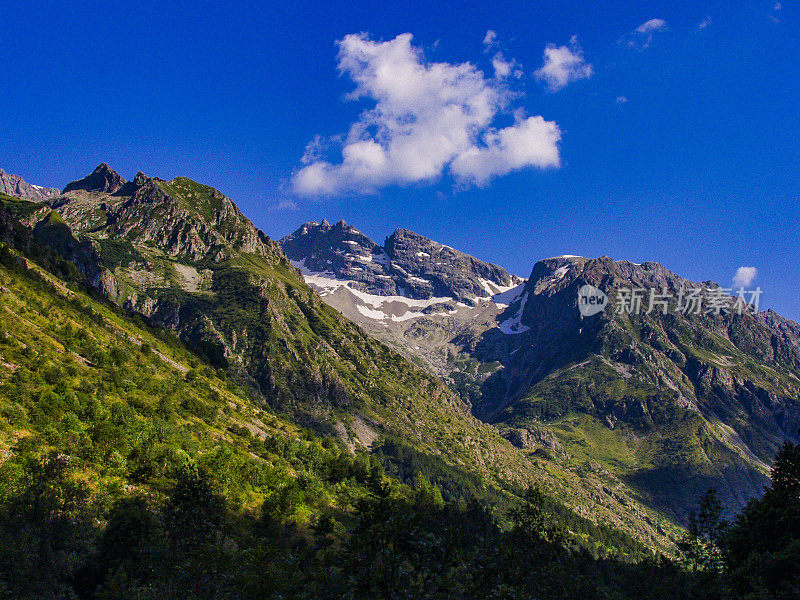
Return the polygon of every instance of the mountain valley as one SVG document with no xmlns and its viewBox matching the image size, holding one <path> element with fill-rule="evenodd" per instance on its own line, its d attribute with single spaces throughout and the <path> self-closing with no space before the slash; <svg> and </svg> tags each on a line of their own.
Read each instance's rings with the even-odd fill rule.
<svg viewBox="0 0 800 600">
<path fill-rule="evenodd" d="M 4 254 L 2 384 L 16 390 L 4 408 L 0 452 L 12 458 L 23 443 L 65 452 L 73 438 L 99 444 L 89 408 L 74 409 L 73 433 L 54 433 L 36 407 L 50 391 L 98 401 L 132 407 L 140 425 L 164 419 L 190 423 L 196 436 L 142 475 L 137 464 L 145 450 L 134 443 L 115 449 L 115 470 L 98 475 L 103 485 L 121 485 L 158 494 L 162 480 L 183 462 L 209 464 L 210 458 L 245 435 L 252 460 L 271 462 L 259 444 L 278 437 L 303 437 L 378 464 L 397 486 L 434 486 L 444 502 L 476 501 L 498 510 L 522 499 L 528 487 L 540 490 L 567 527 L 569 542 L 594 554 L 635 561 L 648 551 L 672 556 L 700 496 L 715 487 L 725 513 L 733 515 L 768 484 L 773 457 L 787 440 L 797 441 L 800 422 L 800 326 L 770 311 L 733 311 L 735 297 L 727 296 L 724 310 L 682 314 L 673 303 L 685 289 L 716 290 L 714 282 L 689 282 L 658 264 L 564 256 L 540 260 L 526 279 L 403 228 L 395 231 L 380 246 L 348 223 L 308 222 L 276 243 L 263 233 L 222 192 L 180 176 L 169 181 L 139 173 L 129 182 L 104 163 L 60 192 L 29 198 L 0 193 L 0 239 Z M 671 298 L 662 311 L 624 311 L 614 301 L 596 315 L 582 316 L 578 306 L 579 291 L 588 285 L 612 298 L 620 289 L 656 290 Z M 269 486 L 242 483 L 236 501 L 251 507 L 278 496 Z M 148 355 L 133 362 L 157 379 L 123 378 L 123 365 L 143 347 Z M 83 310 L 94 323 L 89 343 L 72 341 Z M 185 397 L 178 411 L 158 389 L 169 385 Z M 307 527 L 317 506 L 311 502 L 308 515 L 289 513 L 291 522 Z M 60 319 L 47 324 L 47 306 L 58 307 Z M 245 451 L 234 468 L 250 472 Z M 118 347 L 109 359 L 96 347 Z M 16 178 L 16 190 L 37 189 Z M 68 374 L 61 384 L 49 371 Z"/>
</svg>

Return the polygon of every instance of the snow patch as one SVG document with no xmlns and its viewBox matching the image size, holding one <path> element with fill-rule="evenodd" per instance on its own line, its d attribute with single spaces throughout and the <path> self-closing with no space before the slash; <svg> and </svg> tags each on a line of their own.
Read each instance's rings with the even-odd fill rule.
<svg viewBox="0 0 800 600">
<path fill-rule="evenodd" d="M 554 277 L 558 280 L 562 279 L 566 274 L 569 270 L 569 266 L 563 266 L 558 269 L 553 273 L 553 277 Z"/>
<path fill-rule="evenodd" d="M 498 327 L 503 333 L 511 335 L 512 334 L 519 334 L 529 330 L 529 327 L 523 324 L 521 320 L 528 298 L 528 294 L 526 292 L 521 298 L 520 305 L 515 315 L 499 324 Z"/>
<path fill-rule="evenodd" d="M 518 285 L 513 283 L 507 286 L 500 285 L 493 281 L 483 278 L 479 278 L 482 287 L 487 292 L 488 296 L 494 298 L 494 296 L 505 293 L 518 287 Z"/>
<path fill-rule="evenodd" d="M 371 309 L 365 306 L 359 304 L 355 306 L 359 313 L 369 318 L 377 320 L 384 320 L 389 316 L 382 311 Z"/>
<path fill-rule="evenodd" d="M 401 322 L 415 318 L 420 317 L 425 315 L 419 312 L 407 311 L 402 315 L 398 316 L 392 315 L 391 320 L 395 322 Z"/>
<path fill-rule="evenodd" d="M 506 308 L 520 297 L 524 290 L 525 284 L 524 282 L 514 286 L 510 286 L 502 292 L 493 294 L 491 300 L 500 308 Z"/>
<path fill-rule="evenodd" d="M 292 265 L 301 270 L 306 282 L 317 290 L 321 297 L 329 295 L 341 288 L 346 288 L 348 292 L 362 302 L 355 305 L 359 313 L 368 318 L 380 321 L 390 320 L 398 322 L 404 321 L 414 318 L 425 316 L 420 310 L 435 304 L 451 301 L 451 297 L 435 297 L 428 299 L 415 299 L 404 296 L 383 296 L 367 293 L 352 287 L 353 281 L 339 278 L 331 271 L 314 272 L 305 267 L 305 260 L 300 261 L 291 261 Z M 406 310 L 400 315 L 389 315 L 385 311 L 397 307 L 391 305 L 398 305 Z"/>
</svg>

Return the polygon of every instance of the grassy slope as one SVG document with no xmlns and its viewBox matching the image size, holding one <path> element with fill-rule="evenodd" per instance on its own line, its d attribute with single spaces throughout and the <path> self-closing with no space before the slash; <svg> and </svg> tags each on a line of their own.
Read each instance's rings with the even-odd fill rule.
<svg viewBox="0 0 800 600">
<path fill-rule="evenodd" d="M 158 498 L 172 489 L 176 469 L 192 464 L 202 465 L 212 476 L 213 484 L 238 512 L 252 513 L 292 481 L 301 481 L 304 491 L 289 517 L 305 527 L 321 514 L 332 514 L 346 522 L 358 499 L 368 493 L 364 482 L 352 481 L 345 485 L 329 477 L 330 464 L 361 462 L 366 473 L 375 468 L 376 460 L 360 454 L 354 460 L 346 449 L 321 439 L 253 401 L 244 390 L 186 350 L 169 332 L 153 331 L 135 323 L 111 307 L 67 285 L 35 265 L 3 247 L 0 271 L 0 445 L 0 476 L 8 493 L 14 490 L 27 460 L 54 451 L 70 456 L 73 477 L 91 490 L 91 499 L 100 513 L 116 500 L 139 493 Z M 391 472 L 412 483 L 423 473 L 439 483 L 451 497 L 466 498 L 465 489 L 501 507 L 509 505 L 514 496 L 499 489 L 486 490 L 484 480 L 410 446 L 399 450 L 397 442 L 381 447 Z M 643 549 L 629 538 L 579 519 L 557 502 L 550 507 L 570 529 L 577 543 L 602 554 L 640 556 Z M 409 494 L 395 481 L 398 494 Z"/>
</svg>

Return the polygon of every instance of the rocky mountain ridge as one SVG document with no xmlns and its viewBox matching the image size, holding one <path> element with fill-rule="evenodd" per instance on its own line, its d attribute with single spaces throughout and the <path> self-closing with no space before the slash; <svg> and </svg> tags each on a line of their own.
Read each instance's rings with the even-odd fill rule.
<svg viewBox="0 0 800 600">
<path fill-rule="evenodd" d="M 332 226 L 324 219 L 322 223 L 308 222 L 280 240 L 281 247 L 291 260 L 300 263 L 307 273 L 352 281 L 354 289 L 379 296 L 399 296 L 419 300 L 429 300 L 433 298 L 451 298 L 459 302 L 473 304 L 478 298 L 486 298 L 519 284 L 522 280 L 508 273 L 501 267 L 474 258 L 466 254 L 405 229 L 396 229 L 380 246 L 356 229 L 342 221 Z"/>
<path fill-rule="evenodd" d="M 321 224 L 309 222 L 281 240 L 280 244 L 294 265 L 301 269 L 307 283 L 317 291 L 325 302 L 377 338 L 400 352 L 459 391 L 463 400 L 470 403 L 481 384 L 500 365 L 495 361 L 480 363 L 468 349 L 485 331 L 497 327 L 510 336 L 522 331 L 515 312 L 507 309 L 521 291 L 524 280 L 502 269 L 405 229 L 398 229 L 388 237 L 382 247 L 355 228 L 341 221 L 332 226 L 324 219 Z"/>
<path fill-rule="evenodd" d="M 22 178 L 17 175 L 7 173 L 2 169 L 0 169 L 0 192 L 12 196 L 35 201 L 42 201 L 61 192 L 55 188 L 48 188 L 27 183 Z"/>
<path fill-rule="evenodd" d="M 704 306 L 697 313 L 683 313 L 677 303 L 681 290 L 700 289 L 712 294 L 719 287 L 712 282 L 691 282 L 658 264 L 573 257 L 541 261 L 535 266 L 522 294 L 520 321 L 528 330 L 519 337 L 520 346 L 487 383 L 474 412 L 501 427 L 545 424 L 559 436 L 566 450 L 588 455 L 611 454 L 618 473 L 672 513 L 681 516 L 680 499 L 688 485 L 698 492 L 716 486 L 728 506 L 738 507 L 761 491 L 770 459 L 786 439 L 797 440 L 800 423 L 800 338 L 797 325 L 771 312 L 734 311 L 735 298 L 728 296 L 723 311 Z M 620 310 L 617 291 L 637 288 L 669 297 L 666 313 L 660 309 L 648 312 L 647 300 L 640 311 Z M 587 284 L 605 292 L 612 301 L 600 314 L 584 318 L 577 309 L 578 290 Z M 587 453 L 579 449 L 578 442 L 591 448 Z"/>
<path fill-rule="evenodd" d="M 690 282 L 658 264 L 563 256 L 538 261 L 525 283 L 504 294 L 491 296 L 468 306 L 451 301 L 398 315 L 387 312 L 383 305 L 362 305 L 369 300 L 344 281 L 353 272 L 308 273 L 307 279 L 320 290 L 326 302 L 445 381 L 465 399 L 479 418 L 493 423 L 519 447 L 541 447 L 570 456 L 573 461 L 602 459 L 601 464 L 627 481 L 644 497 L 679 520 L 685 518 L 689 497 L 711 486 L 718 487 L 730 510 L 740 507 L 765 484 L 768 462 L 784 439 L 796 439 L 800 418 L 800 326 L 772 312 L 682 315 L 672 300 L 668 314 L 647 313 L 647 296 L 638 315 L 617 310 L 616 290 L 637 288 L 677 297 L 680 289 L 718 289 L 712 282 Z M 584 318 L 578 309 L 578 290 L 587 284 L 605 292 L 612 301 L 601 314 Z M 736 298 L 725 300 L 730 310 Z M 317 243 L 315 253 L 326 255 Z M 415 271 L 423 279 L 429 274 Z"/>
</svg>

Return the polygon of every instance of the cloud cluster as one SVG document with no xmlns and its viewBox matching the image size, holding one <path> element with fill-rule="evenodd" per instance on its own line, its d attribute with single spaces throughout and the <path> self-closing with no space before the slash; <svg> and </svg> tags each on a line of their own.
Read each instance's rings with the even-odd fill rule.
<svg viewBox="0 0 800 600">
<path fill-rule="evenodd" d="M 593 73 L 593 67 L 585 61 L 582 50 L 577 43 L 577 39 L 574 35 L 570 41 L 570 46 L 557 46 L 553 44 L 548 44 L 544 51 L 544 65 L 535 72 L 536 76 L 545 82 L 549 91 L 554 92 L 561 90 L 570 83 L 582 79 L 589 78 Z"/>
<path fill-rule="evenodd" d="M 733 278 L 733 284 L 735 288 L 748 287 L 753 282 L 757 275 L 757 270 L 755 267 L 741 266 L 737 270 Z"/>
<path fill-rule="evenodd" d="M 665 20 L 658 18 L 653 18 L 641 24 L 632 32 L 623 38 L 629 47 L 634 48 L 645 49 L 649 47 L 653 39 L 655 33 L 666 29 L 667 25 Z"/>
<path fill-rule="evenodd" d="M 302 195 L 333 195 L 351 192 L 370 193 L 383 186 L 395 184 L 402 185 L 433 180 L 449 170 L 459 183 L 483 185 L 493 177 L 528 167 L 558 167 L 560 163 L 559 144 L 561 133 L 556 123 L 537 116 L 527 117 L 520 111 L 515 111 L 513 123 L 503 128 L 495 127 L 495 119 L 507 110 L 514 95 L 503 81 L 504 66 L 494 65 L 498 77 L 489 79 L 471 63 L 456 64 L 427 62 L 419 49 L 412 46 L 412 34 L 403 34 L 390 41 L 372 41 L 366 34 L 352 34 L 339 41 L 338 67 L 341 73 L 349 76 L 357 86 L 348 99 L 367 99 L 375 102 L 375 106 L 363 112 L 344 137 L 325 140 L 318 137 L 307 146 L 302 168 L 291 178 L 294 191 Z M 341 161 L 332 162 L 324 157 L 333 144 L 341 148 Z M 496 36 L 487 34 L 487 43 L 494 43 Z"/>
<path fill-rule="evenodd" d="M 517 79 L 521 78 L 524 74 L 518 62 L 514 59 L 507 60 L 502 53 L 498 51 L 494 55 L 491 60 L 496 78 L 501 79 L 506 78 L 512 75 Z M 492 30 L 488 30 L 483 41 L 484 53 L 488 53 L 494 49 L 501 47 L 496 32 Z"/>
<path fill-rule="evenodd" d="M 663 19 L 655 18 L 649 20 L 637 27 L 635 31 L 639 33 L 650 33 L 654 31 L 660 30 L 666 27 L 666 23 Z"/>
<path fill-rule="evenodd" d="M 523 72 L 519 67 L 519 65 L 515 59 L 506 60 L 502 53 L 497 52 L 492 59 L 492 64 L 496 78 L 501 79 L 508 77 L 513 74 L 514 77 L 518 79 L 523 76 Z"/>
</svg>

